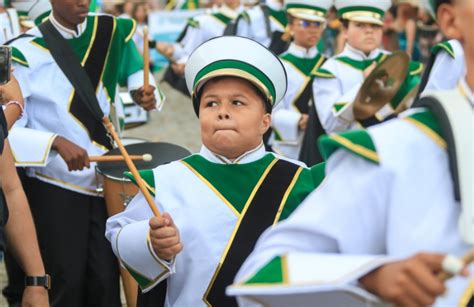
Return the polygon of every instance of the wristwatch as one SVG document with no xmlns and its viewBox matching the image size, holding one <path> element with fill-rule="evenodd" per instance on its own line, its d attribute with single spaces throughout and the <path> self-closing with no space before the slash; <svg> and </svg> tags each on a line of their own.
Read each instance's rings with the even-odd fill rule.
<svg viewBox="0 0 474 307">
<path fill-rule="evenodd" d="M 51 288 L 51 276 L 48 274 L 47 274 L 43 276 L 26 276 L 25 279 L 25 285 L 26 287 L 31 286 L 42 286 L 48 290 Z"/>
</svg>

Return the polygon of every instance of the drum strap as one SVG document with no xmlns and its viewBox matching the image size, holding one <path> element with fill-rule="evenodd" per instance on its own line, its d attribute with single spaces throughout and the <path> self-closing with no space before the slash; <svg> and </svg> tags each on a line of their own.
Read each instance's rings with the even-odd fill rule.
<svg viewBox="0 0 474 307">
<path fill-rule="evenodd" d="M 111 141 L 103 124 L 102 119 L 104 115 L 100 107 L 96 94 L 96 90 L 100 83 L 101 76 L 106 64 L 106 60 L 114 27 L 114 19 L 110 16 L 103 15 L 98 17 L 98 23 L 93 42 L 86 63 L 82 66 L 79 59 L 67 41 L 56 29 L 49 20 L 41 24 L 39 28 L 48 47 L 55 61 L 69 80 L 75 90 L 74 96 L 71 103 L 70 108 L 71 113 L 85 126 L 92 140 L 109 149 L 113 147 Z"/>
<path fill-rule="evenodd" d="M 282 202 L 287 201 L 285 197 L 290 186 L 300 167 L 292 163 L 282 160 L 277 160 L 266 176 L 263 180 L 246 210 L 243 211 L 238 228 L 227 248 L 227 252 L 218 267 L 212 279 L 204 298 L 211 306 L 237 306 L 235 299 L 225 295 L 226 287 L 232 283 L 234 278 L 244 261 L 252 251 L 258 238 L 267 228 L 273 224 Z"/>
</svg>

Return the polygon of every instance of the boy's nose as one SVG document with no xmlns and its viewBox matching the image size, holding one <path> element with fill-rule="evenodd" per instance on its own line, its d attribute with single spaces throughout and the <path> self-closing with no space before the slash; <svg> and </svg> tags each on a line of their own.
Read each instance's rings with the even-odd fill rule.
<svg viewBox="0 0 474 307">
<path fill-rule="evenodd" d="M 230 115 L 227 113 L 221 112 L 218 116 L 219 119 L 221 120 L 226 119 L 230 119 Z"/>
</svg>

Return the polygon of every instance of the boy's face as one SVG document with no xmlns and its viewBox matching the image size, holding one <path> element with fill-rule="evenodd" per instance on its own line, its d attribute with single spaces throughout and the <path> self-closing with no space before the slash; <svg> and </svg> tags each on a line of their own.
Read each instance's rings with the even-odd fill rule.
<svg viewBox="0 0 474 307">
<path fill-rule="evenodd" d="M 89 10 L 90 0 L 51 0 L 51 4 L 53 8 L 54 16 L 59 18 L 59 20 L 63 25 L 68 26 L 76 26 L 84 22 L 87 17 Z"/>
<path fill-rule="evenodd" d="M 299 46 L 301 46 L 307 49 L 316 46 L 320 39 L 325 24 L 322 22 L 305 20 L 297 18 L 294 18 L 292 22 L 289 26 L 290 30 L 293 34 L 293 38 L 295 43 Z"/>
<path fill-rule="evenodd" d="M 271 120 L 271 115 L 266 112 L 264 105 L 260 97 L 252 86 L 248 81 L 234 77 L 230 77 L 208 81 L 203 90 L 200 101 L 199 116 L 201 131 L 201 136 L 203 144 L 212 151 L 229 159 L 234 159 L 261 144 L 263 136 L 270 126 Z"/>
<path fill-rule="evenodd" d="M 353 47 L 367 54 L 380 47 L 382 42 L 383 32 L 382 26 L 374 24 L 354 21 L 349 21 L 348 27 L 344 29 L 343 33 L 348 43 Z"/>
<path fill-rule="evenodd" d="M 458 39 L 463 45 L 465 50 L 466 56 L 474 58 L 474 31 L 472 30 L 474 26 L 474 1 L 470 0 L 456 0 L 451 4 L 442 4 L 438 10 L 438 22 L 443 33 L 450 39 Z"/>
</svg>

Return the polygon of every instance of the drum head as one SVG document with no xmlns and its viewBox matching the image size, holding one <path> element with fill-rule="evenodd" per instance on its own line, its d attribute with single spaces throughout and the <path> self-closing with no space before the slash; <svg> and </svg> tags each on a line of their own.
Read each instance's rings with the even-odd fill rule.
<svg viewBox="0 0 474 307">
<path fill-rule="evenodd" d="M 161 142 L 155 143 L 141 143 L 124 146 L 130 155 L 136 155 L 151 154 L 153 158 L 152 161 L 147 162 L 143 161 L 133 161 L 138 170 L 151 169 L 156 168 L 157 166 L 169 163 L 173 161 L 181 159 L 190 155 L 191 153 L 186 149 L 180 146 L 174 144 Z M 118 180 L 123 180 L 124 178 L 123 173 L 129 170 L 124 160 L 117 162 L 99 162 L 97 165 L 98 172 L 107 177 Z M 105 153 L 104 156 L 113 155 L 121 155 L 119 149 L 117 148 Z"/>
</svg>

